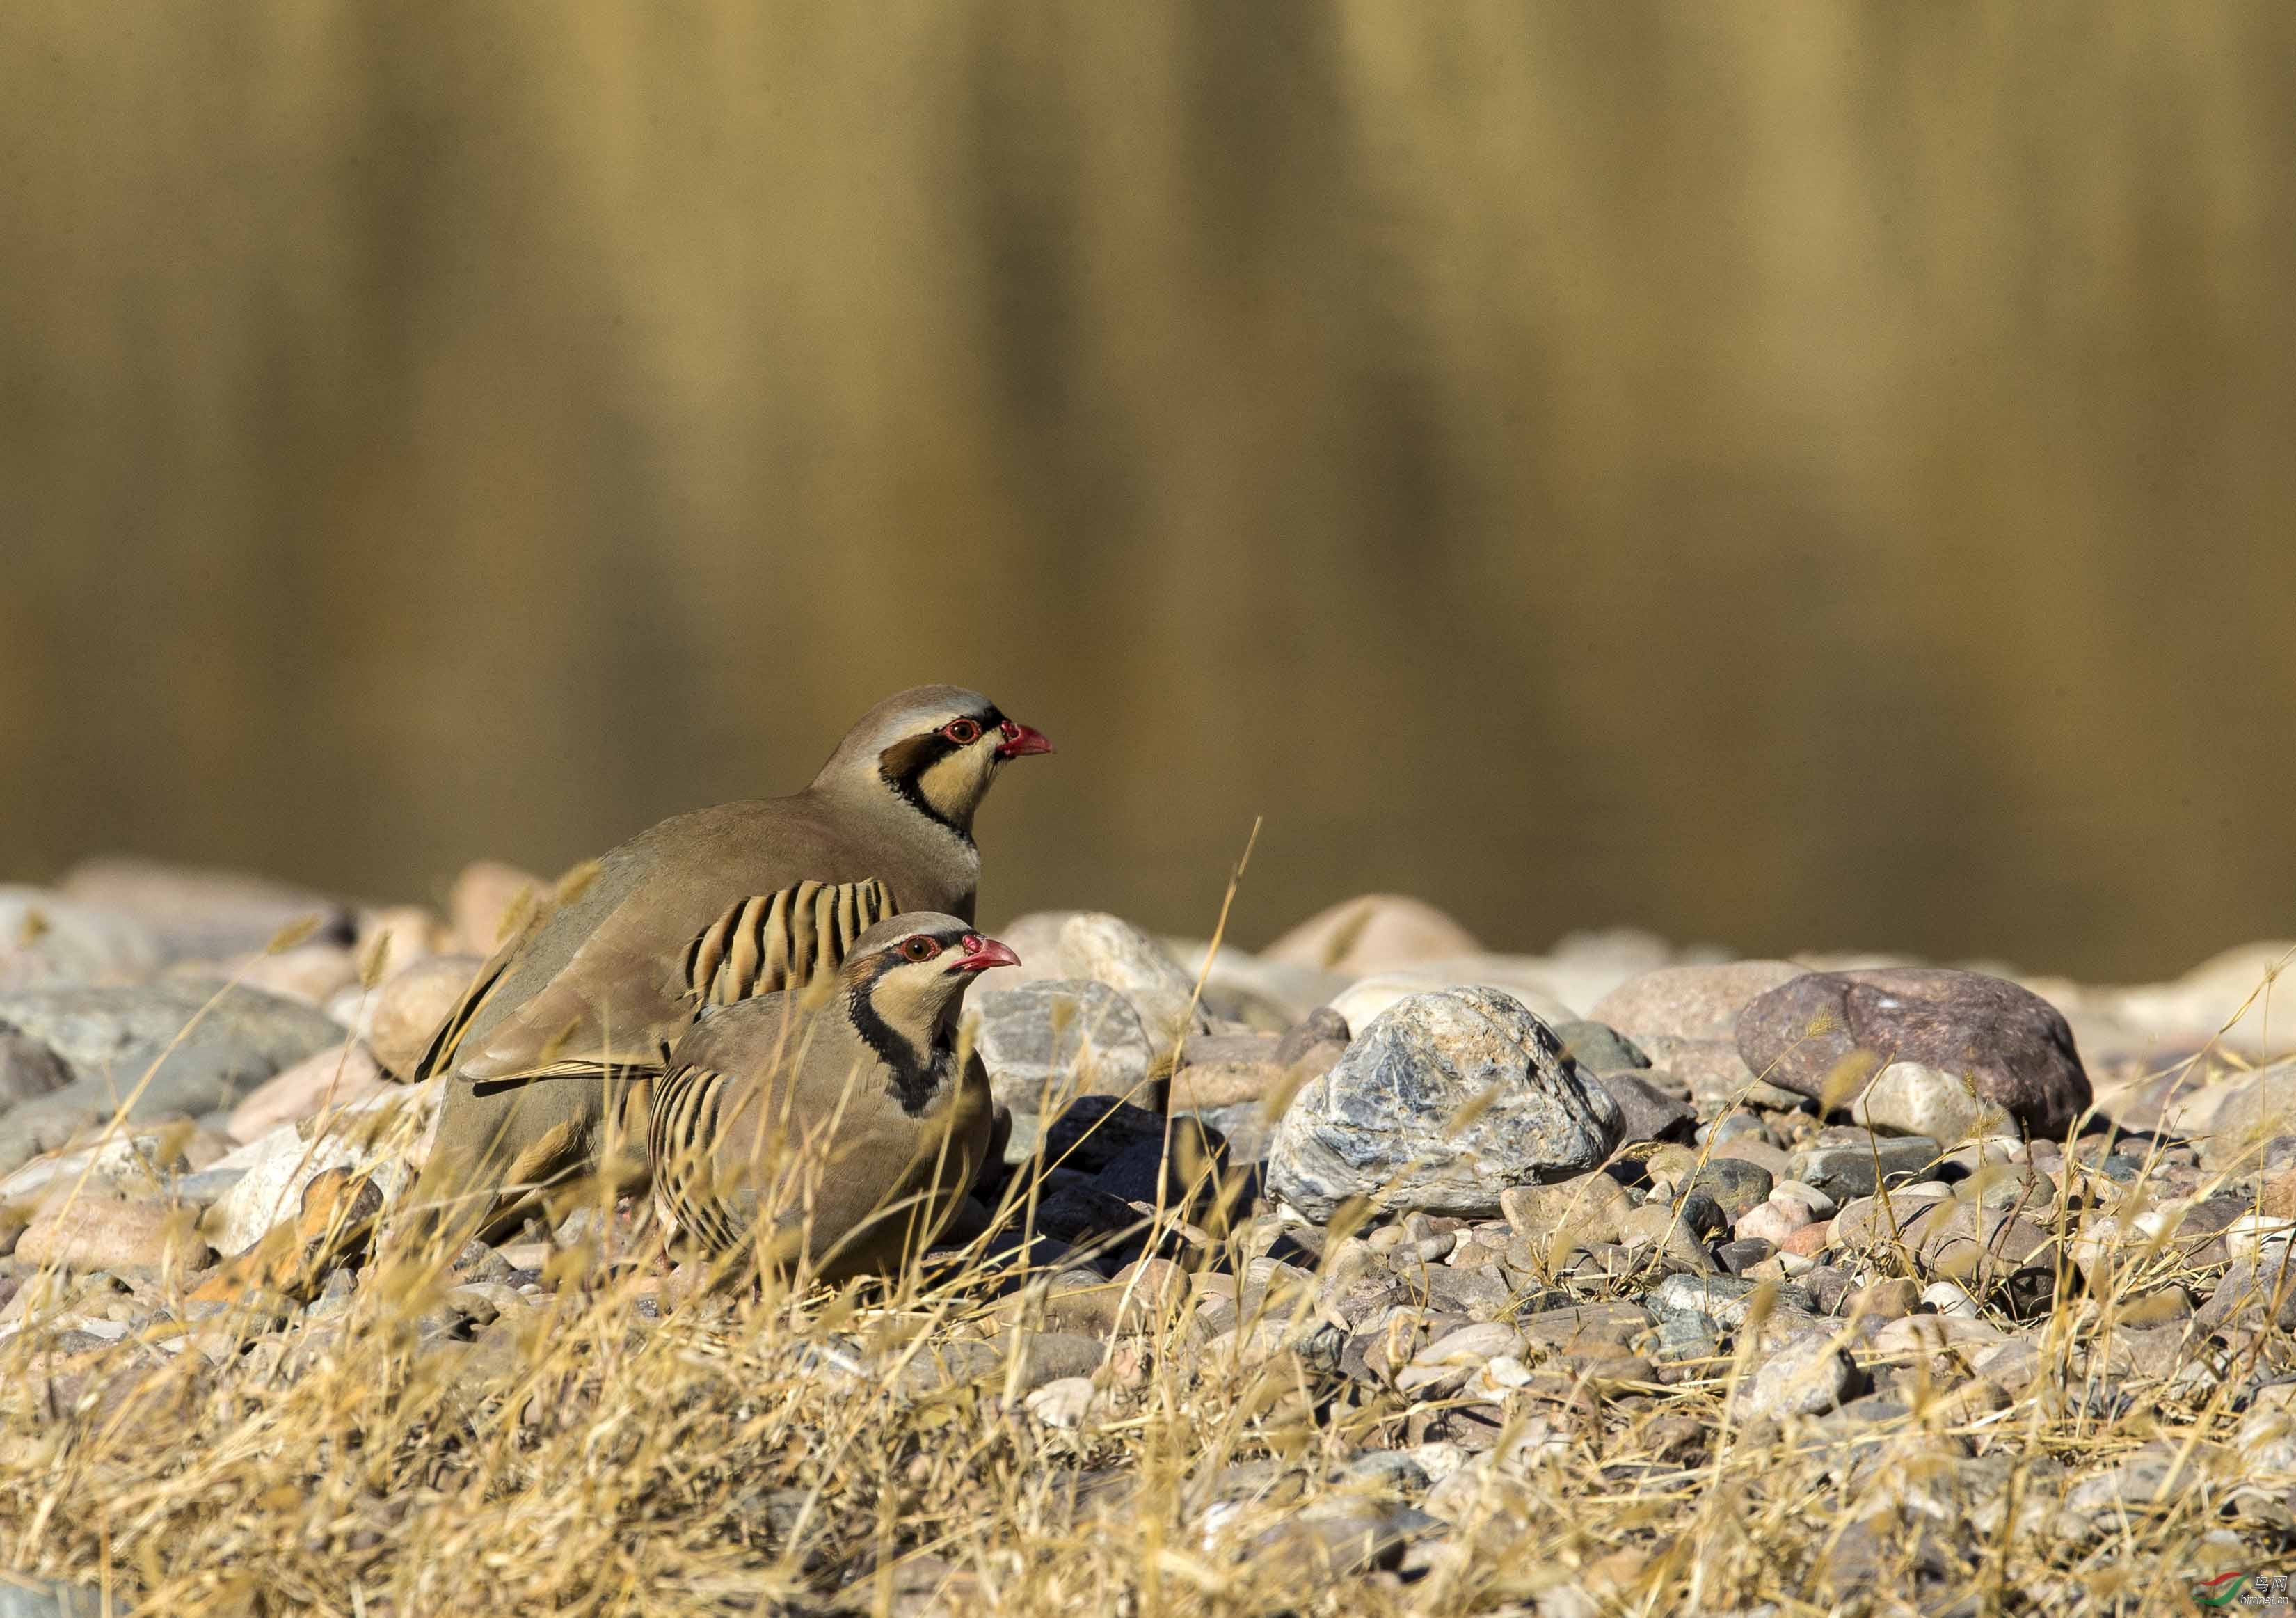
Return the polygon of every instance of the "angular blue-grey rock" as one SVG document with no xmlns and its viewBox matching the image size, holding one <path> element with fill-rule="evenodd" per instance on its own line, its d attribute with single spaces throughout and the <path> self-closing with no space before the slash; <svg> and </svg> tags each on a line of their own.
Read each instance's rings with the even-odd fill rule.
<svg viewBox="0 0 2296 1618">
<path fill-rule="evenodd" d="M 1508 1187 L 1568 1178 L 1598 1167 L 1620 1140 L 1624 1124 L 1617 1105 L 1570 1062 L 1551 1029 L 1510 994 L 1482 987 L 1460 987 L 1410 995 L 1369 1022 L 1332 1069 L 1302 1087 L 1277 1127 L 1267 1165 L 1270 1193 L 1310 1220 L 1325 1221 L 1349 1197 L 1365 1196 L 1380 1206 L 1472 1218 L 1498 1217 L 1500 1195 Z"/>
<path fill-rule="evenodd" d="M 1018 1114 L 1035 1114 L 1050 1100 L 1078 1096 L 1103 1096 L 1139 1101 L 1150 1095 L 1147 1082 L 1154 1054 L 1139 1016 L 1130 1001 L 1108 984 L 1079 978 L 1027 982 L 1010 989 L 986 989 L 971 996 L 968 1020 L 973 1022 L 975 1046 L 988 1072 L 995 1098 Z"/>
</svg>

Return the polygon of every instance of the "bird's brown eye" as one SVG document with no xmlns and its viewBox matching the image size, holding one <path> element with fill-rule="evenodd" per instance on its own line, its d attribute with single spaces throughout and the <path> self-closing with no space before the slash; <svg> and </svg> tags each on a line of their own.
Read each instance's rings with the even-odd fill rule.
<svg viewBox="0 0 2296 1618">
<path fill-rule="evenodd" d="M 968 745 L 979 739 L 981 734 L 981 727 L 971 719 L 961 719 L 953 721 L 943 727 L 942 734 L 950 741 L 959 745 Z"/>
<path fill-rule="evenodd" d="M 921 962 L 931 959 L 939 953 L 939 946 L 931 940 L 921 936 L 908 939 L 902 947 L 904 955 L 911 961 Z"/>
</svg>

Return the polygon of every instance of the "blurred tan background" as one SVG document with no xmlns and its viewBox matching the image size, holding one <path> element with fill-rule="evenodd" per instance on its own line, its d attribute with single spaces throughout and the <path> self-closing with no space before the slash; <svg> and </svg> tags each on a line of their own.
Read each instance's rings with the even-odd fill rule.
<svg viewBox="0 0 2296 1618">
<path fill-rule="evenodd" d="M 1080 903 L 1201 933 L 1255 814 L 1267 818 L 1236 927 L 1250 942 L 1353 891 L 1415 891 L 1504 948 L 1621 922 L 1756 950 L 1871 945 L 2134 979 L 2290 926 L 2296 902 L 2296 8 L 2261 4 L 852 4 L 342 5 L 19 0 L 0 14 L 0 875 L 37 878 L 99 849 L 250 866 L 375 897 L 435 897 L 473 855 L 557 869 L 683 806 L 798 786 L 866 702 L 929 678 L 974 683 L 1062 746 L 1009 777 L 984 817 L 985 916 Z"/>
</svg>

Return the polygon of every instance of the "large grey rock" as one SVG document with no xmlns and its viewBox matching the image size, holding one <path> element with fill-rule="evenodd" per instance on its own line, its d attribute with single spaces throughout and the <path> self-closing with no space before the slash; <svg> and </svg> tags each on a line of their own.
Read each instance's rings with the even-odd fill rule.
<svg viewBox="0 0 2296 1618">
<path fill-rule="evenodd" d="M 1462 988 L 1412 995 L 1368 1023 L 1332 1071 L 1303 1086 L 1277 1128 L 1267 1166 L 1270 1191 L 1308 1219 L 1326 1220 L 1347 1198 L 1365 1195 L 1381 1205 L 1480 1218 L 1497 1217 L 1501 1194 L 1511 1186 L 1564 1179 L 1598 1167 L 1620 1141 L 1624 1125 L 1616 1105 L 1568 1062 L 1551 1029 L 1511 996 L 1488 989 Z"/>
<path fill-rule="evenodd" d="M 1131 1002 L 1105 983 L 1078 979 L 1029 982 L 1008 989 L 980 988 L 968 998 L 968 1019 L 996 1098 L 1017 1113 L 1032 1114 L 1077 1095 L 1138 1099 L 1145 1096 L 1154 1052 Z"/>
<path fill-rule="evenodd" d="M 68 1067 L 72 1082 L 12 1109 L 0 1119 L 0 1173 L 129 1104 L 127 1115 L 136 1120 L 178 1113 L 196 1116 L 232 1105 L 255 1084 L 342 1039 L 341 1028 L 316 1008 L 259 991 L 187 980 L 169 980 L 135 986 L 30 990 L 0 995 L 0 1023 L 46 1046 Z"/>
<path fill-rule="evenodd" d="M 1781 1088 L 1836 1105 L 1847 1105 L 1883 1065 L 1915 1062 L 1967 1080 L 1976 1097 L 1997 1104 L 2038 1134 L 2058 1136 L 2088 1106 L 2093 1095 L 2066 1020 L 2054 1006 L 2017 984 L 1983 974 L 1944 968 L 1886 967 L 1802 975 L 1759 996 L 1738 1017 L 1737 1045 L 1745 1064 Z"/>
</svg>

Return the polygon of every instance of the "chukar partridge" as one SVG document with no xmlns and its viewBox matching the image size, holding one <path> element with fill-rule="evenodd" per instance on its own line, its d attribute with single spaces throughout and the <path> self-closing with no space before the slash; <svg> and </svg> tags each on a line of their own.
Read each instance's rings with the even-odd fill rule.
<svg viewBox="0 0 2296 1618">
<path fill-rule="evenodd" d="M 836 966 L 844 951 L 879 917 L 906 909 L 972 916 L 980 864 L 972 831 L 975 812 L 1005 760 L 1052 751 L 1046 738 L 968 689 L 939 685 L 906 691 L 880 702 L 852 728 L 807 789 L 786 798 L 728 803 L 670 817 L 616 848 L 496 951 L 439 1031 L 415 1076 L 450 1076 L 431 1149 L 409 1203 L 418 1231 L 451 1221 L 492 1230 L 532 1207 L 531 1191 L 585 1172 L 599 1162 L 609 1122 L 634 1128 L 663 1052 L 705 1005 L 791 988 Z"/>
<path fill-rule="evenodd" d="M 648 1129 L 656 1211 L 676 1237 L 718 1257 L 750 1252 L 759 1263 L 831 1278 L 898 1269 L 906 1255 L 922 1251 L 985 1165 L 993 1137 L 991 1089 L 979 1055 L 957 1051 L 957 1023 L 965 991 L 981 970 L 1018 963 L 1014 952 L 955 916 L 922 912 L 876 924 L 857 940 L 831 984 L 712 1006 L 683 1035 L 656 1085 Z"/>
</svg>

